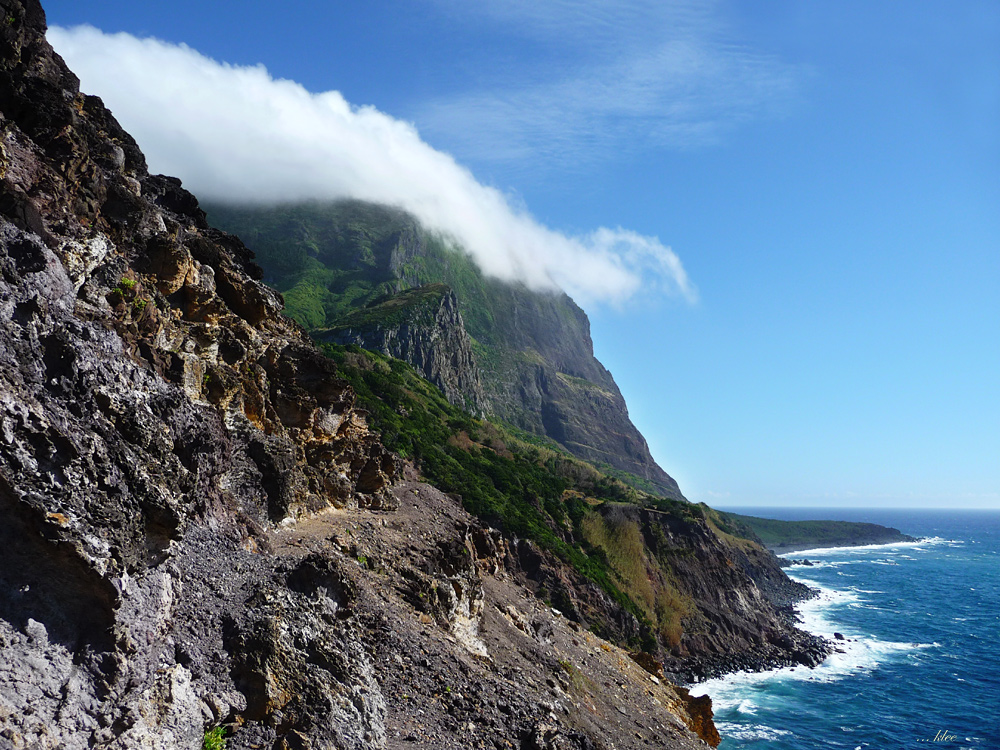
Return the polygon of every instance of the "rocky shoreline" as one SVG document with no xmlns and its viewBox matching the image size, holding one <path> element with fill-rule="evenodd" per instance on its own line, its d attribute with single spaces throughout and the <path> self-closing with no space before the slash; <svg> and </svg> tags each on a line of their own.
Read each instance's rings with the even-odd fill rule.
<svg viewBox="0 0 1000 750">
<path fill-rule="evenodd" d="M 795 627 L 792 606 L 810 595 L 807 587 L 787 579 L 770 552 L 715 528 L 703 509 L 678 503 L 682 512 L 609 504 L 600 522 L 635 531 L 646 574 L 685 607 L 681 634 L 664 638 L 663 673 L 647 658 L 613 644 L 641 644 L 650 627 L 551 552 L 487 527 L 463 509 L 460 500 L 423 483 L 371 430 L 351 388 L 290 319 L 240 240 L 210 227 L 196 201 L 174 178 L 148 174 L 142 152 L 97 98 L 80 94 L 78 81 L 45 41 L 45 17 L 38 0 L 0 0 L 7 22 L 0 31 L 0 512 L 0 747 L 197 748 L 209 732 L 226 731 L 230 750 L 261 748 L 521 748 L 529 750 L 666 747 L 686 750 L 717 742 L 709 701 L 694 699 L 659 675 L 692 681 L 731 671 L 817 664 L 828 651 L 826 644 Z"/>
<path fill-rule="evenodd" d="M 768 640 L 768 645 L 735 654 L 695 658 L 679 670 L 668 672 L 668 676 L 678 683 L 690 686 L 710 679 L 714 679 L 738 672 L 764 672 L 787 667 L 803 666 L 814 669 L 836 650 L 836 645 L 829 639 L 800 630 L 801 619 L 795 605 L 818 596 L 818 591 L 803 586 L 807 591 L 797 596 L 784 593 L 777 596 L 775 600 L 776 609 L 792 633 L 777 634 Z M 781 647 L 777 652 L 772 646 Z"/>
</svg>

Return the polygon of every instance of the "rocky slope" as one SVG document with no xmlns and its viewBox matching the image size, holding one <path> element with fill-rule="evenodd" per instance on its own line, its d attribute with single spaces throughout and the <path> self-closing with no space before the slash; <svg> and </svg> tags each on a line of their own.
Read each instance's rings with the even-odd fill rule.
<svg viewBox="0 0 1000 750">
<path fill-rule="evenodd" d="M 517 554 L 501 535 L 480 525 L 453 500 L 428 485 L 409 481 L 397 485 L 398 510 L 388 514 L 357 511 L 319 515 L 292 528 L 274 531 L 275 547 L 281 554 L 303 560 L 334 558 L 341 563 L 349 590 L 355 593 L 349 607 L 368 630 L 374 671 L 387 702 L 385 730 L 388 748 L 456 749 L 505 747 L 536 748 L 625 748 L 694 746 L 693 731 L 717 745 L 709 705 L 640 666 L 629 653 L 607 643 L 536 600 L 519 583 Z"/>
<path fill-rule="evenodd" d="M 487 403 L 469 336 L 465 329 L 455 293 L 444 284 L 426 284 L 373 302 L 341 319 L 335 328 L 313 330 L 313 335 L 317 340 L 345 344 L 355 343 L 363 347 L 407 362 L 441 390 L 450 403 L 462 406 L 473 414 L 483 414 Z"/>
<path fill-rule="evenodd" d="M 579 457 L 638 477 L 643 485 L 669 498 L 682 497 L 677 483 L 653 461 L 646 442 L 629 418 L 625 402 L 612 376 L 594 356 L 588 318 L 565 293 L 542 293 L 484 277 L 468 256 L 423 231 L 413 217 L 390 207 L 354 202 L 336 204 L 241 208 L 213 204 L 209 210 L 213 221 L 244 238 L 257 253 L 270 281 L 285 293 L 290 312 L 309 329 L 341 325 L 342 319 L 374 299 L 429 283 L 445 283 L 453 289 L 474 348 L 489 413 L 520 428 L 552 438 Z"/>
<path fill-rule="evenodd" d="M 423 476 L 511 538 L 517 574 L 525 585 L 583 627 L 663 659 L 669 671 L 686 679 L 733 669 L 762 669 L 776 664 L 815 663 L 826 653 L 826 645 L 790 627 L 790 604 L 809 595 L 805 587 L 787 580 L 774 556 L 752 541 L 740 536 L 727 517 L 705 506 L 647 495 L 605 475 L 570 454 L 539 444 L 537 439 L 473 417 L 448 403 L 439 391 L 402 362 L 354 347 L 326 349 L 350 381 L 387 444 L 418 461 Z"/>
<path fill-rule="evenodd" d="M 44 40 L 45 16 L 36 0 L 0 0 L 0 474 L 0 748 L 194 748 L 212 727 L 225 727 L 230 748 L 520 747 L 524 748 L 703 747 L 689 726 L 715 741 L 707 707 L 645 673 L 614 649 L 541 609 L 505 570 L 503 543 L 431 488 L 394 484 L 400 466 L 370 431 L 351 391 L 281 308 L 240 240 L 209 227 L 195 200 L 176 180 L 148 174 L 141 152 L 97 98 L 80 95 L 77 80 Z M 370 544 L 371 566 L 353 547 Z"/>
</svg>

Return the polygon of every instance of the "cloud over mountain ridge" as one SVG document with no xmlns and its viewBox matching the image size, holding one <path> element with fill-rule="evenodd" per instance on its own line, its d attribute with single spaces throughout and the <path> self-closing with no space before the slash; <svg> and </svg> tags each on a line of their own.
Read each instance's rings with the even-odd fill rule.
<svg viewBox="0 0 1000 750">
<path fill-rule="evenodd" d="M 695 303 L 698 295 L 676 254 L 658 240 L 618 227 L 572 236 L 544 226 L 495 187 L 482 184 L 454 158 L 425 144 L 415 127 L 369 106 L 354 107 L 338 92 L 311 93 L 296 82 L 272 78 L 264 66 L 241 67 L 214 61 L 189 47 L 81 26 L 49 29 L 48 39 L 81 78 L 83 89 L 99 95 L 144 148 L 152 170 L 177 175 L 201 198 L 231 202 L 262 203 L 353 198 L 396 205 L 414 214 L 428 229 L 441 233 L 467 250 L 486 274 L 541 289 L 562 288 L 583 304 L 598 302 L 619 304 L 639 293 L 673 294 Z"/>
</svg>

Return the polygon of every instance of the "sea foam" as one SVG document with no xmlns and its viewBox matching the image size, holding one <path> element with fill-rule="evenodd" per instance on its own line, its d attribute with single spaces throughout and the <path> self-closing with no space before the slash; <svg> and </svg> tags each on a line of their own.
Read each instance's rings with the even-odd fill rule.
<svg viewBox="0 0 1000 750">
<path fill-rule="evenodd" d="M 798 666 L 760 672 L 739 672 L 698 683 L 691 688 L 692 695 L 710 695 L 717 713 L 732 711 L 744 714 L 754 714 L 758 704 L 753 699 L 771 684 L 783 681 L 809 681 L 830 682 L 872 672 L 882 663 L 911 651 L 934 647 L 940 644 L 883 641 L 870 634 L 855 632 L 835 621 L 836 612 L 843 607 L 876 607 L 859 595 L 868 591 L 831 589 L 802 576 L 788 576 L 818 591 L 815 597 L 800 603 L 796 608 L 801 620 L 800 627 L 808 632 L 829 638 L 838 650 L 831 654 L 819 665 L 813 668 Z M 834 636 L 839 632 L 845 638 L 841 641 Z"/>
<path fill-rule="evenodd" d="M 938 545 L 942 544 L 955 545 L 963 544 L 962 540 L 948 539 L 936 536 L 923 538 L 910 542 L 895 542 L 880 544 L 850 546 L 826 547 L 781 553 L 778 557 L 784 557 L 808 555 L 808 556 L 851 553 L 862 553 L 874 550 L 886 550 L 912 548 L 923 552 L 922 545 Z"/>
</svg>

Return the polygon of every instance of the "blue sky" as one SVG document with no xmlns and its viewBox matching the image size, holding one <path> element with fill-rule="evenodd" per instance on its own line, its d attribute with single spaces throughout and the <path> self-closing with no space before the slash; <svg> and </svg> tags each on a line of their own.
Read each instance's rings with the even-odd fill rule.
<svg viewBox="0 0 1000 750">
<path fill-rule="evenodd" d="M 372 156 L 372 172 L 420 183 L 421 169 L 451 176 L 399 195 L 490 256 L 490 236 L 546 245 L 537 283 L 555 279 L 581 299 L 591 317 L 597 354 L 616 378 L 655 456 L 691 499 L 727 506 L 779 504 L 1000 507 L 1000 7 L 994 2 L 621 2 L 410 0 L 359 4 L 153 3 L 75 0 L 45 3 L 50 25 L 89 24 L 106 33 L 152 36 L 232 66 L 264 65 L 271 78 L 293 80 L 313 94 L 338 90 L 351 112 L 409 156 L 386 164 Z M 199 194 L 227 189 L 210 154 L 191 164 L 171 153 L 168 137 L 193 145 L 209 125 L 181 103 L 217 71 L 202 61 L 161 106 L 153 123 L 130 113 L 130 102 L 152 94 L 126 86 L 124 70 L 154 77 L 168 64 L 148 62 L 154 52 L 105 37 L 76 37 L 79 49 L 68 58 L 88 89 L 103 96 L 148 153 L 157 154 Z M 286 161 L 332 122 L 323 116 L 288 137 Z M 452 225 L 455 201 L 473 195 L 482 221 Z M 362 174 L 337 189 L 381 196 L 387 185 Z M 285 87 L 277 100 L 301 105 L 302 92 Z M 337 175 L 365 169 L 352 161 Z M 438 205 L 427 193 L 453 195 Z"/>
</svg>

